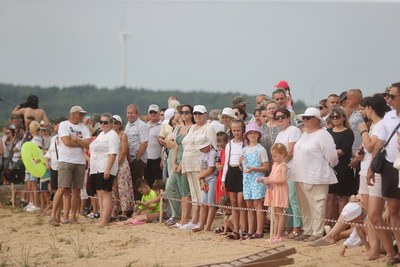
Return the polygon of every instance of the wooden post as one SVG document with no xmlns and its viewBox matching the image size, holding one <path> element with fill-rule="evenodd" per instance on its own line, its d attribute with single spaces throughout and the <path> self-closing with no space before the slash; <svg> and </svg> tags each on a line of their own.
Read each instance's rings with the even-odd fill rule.
<svg viewBox="0 0 400 267">
<path fill-rule="evenodd" d="M 16 207 L 15 206 L 15 192 L 14 183 L 12 183 L 11 186 L 12 195 L 11 196 L 12 208 Z"/>
<path fill-rule="evenodd" d="M 272 241 L 275 233 L 274 232 L 274 216 L 275 218 L 274 213 L 274 201 L 272 201 L 271 204 L 271 214 L 270 231 L 270 245 L 272 245 Z"/>
<path fill-rule="evenodd" d="M 159 220 L 159 224 L 162 224 L 163 210 L 163 191 L 161 188 L 160 193 L 160 213 Z"/>
</svg>

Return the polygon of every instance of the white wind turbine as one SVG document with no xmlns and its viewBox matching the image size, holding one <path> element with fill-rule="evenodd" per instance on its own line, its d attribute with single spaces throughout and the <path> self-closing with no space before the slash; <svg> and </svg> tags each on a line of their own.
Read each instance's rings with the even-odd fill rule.
<svg viewBox="0 0 400 267">
<path fill-rule="evenodd" d="M 130 33 L 124 30 L 124 14 L 123 16 L 120 31 L 119 30 L 118 34 L 122 41 L 122 52 L 121 71 L 121 85 L 122 87 L 126 87 L 126 80 L 127 60 L 127 39 L 130 34 Z"/>
</svg>

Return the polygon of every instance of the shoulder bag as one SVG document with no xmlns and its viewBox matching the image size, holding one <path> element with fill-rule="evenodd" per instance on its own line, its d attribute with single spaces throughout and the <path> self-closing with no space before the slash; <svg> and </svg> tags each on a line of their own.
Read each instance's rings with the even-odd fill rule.
<svg viewBox="0 0 400 267">
<path fill-rule="evenodd" d="M 374 173 L 378 173 L 380 174 L 382 173 L 383 165 L 385 160 L 386 152 L 386 148 L 390 141 L 393 136 L 399 128 L 400 126 L 400 122 L 396 127 L 392 133 L 389 138 L 384 145 L 378 152 L 373 160 L 371 164 L 371 168 Z"/>
</svg>

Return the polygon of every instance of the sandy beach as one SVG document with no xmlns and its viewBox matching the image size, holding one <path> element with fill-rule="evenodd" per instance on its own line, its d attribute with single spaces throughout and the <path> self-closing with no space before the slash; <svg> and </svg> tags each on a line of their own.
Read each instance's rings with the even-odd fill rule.
<svg viewBox="0 0 400 267">
<path fill-rule="evenodd" d="M 96 220 L 79 217 L 80 224 L 68 225 L 54 227 L 47 224 L 48 217 L 24 212 L 20 209 L 0 209 L 0 251 L 0 266 L 135 266 L 194 266 L 231 260 L 262 251 L 270 247 L 264 240 L 229 241 L 218 235 L 211 232 L 203 233 L 193 233 L 188 230 L 173 229 L 162 224 L 155 223 L 136 226 L 115 226 L 99 227 L 95 225 Z M 342 241 L 335 245 L 316 248 L 308 246 L 307 242 L 285 241 L 272 246 L 284 245 L 288 248 L 295 247 L 297 251 L 296 255 L 288 256 L 295 259 L 295 266 L 337 266 L 341 265 L 352 266 L 386 266 L 386 264 L 378 261 L 364 261 L 361 255 L 364 249 L 363 247 L 348 249 L 344 257 L 338 256 Z M 213 226 L 220 226 L 222 222 L 222 217 L 217 217 Z"/>
</svg>

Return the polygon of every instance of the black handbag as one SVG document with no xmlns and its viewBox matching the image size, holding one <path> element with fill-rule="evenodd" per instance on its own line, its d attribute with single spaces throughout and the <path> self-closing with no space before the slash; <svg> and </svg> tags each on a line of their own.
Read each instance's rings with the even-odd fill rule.
<svg viewBox="0 0 400 267">
<path fill-rule="evenodd" d="M 386 152 L 386 147 L 389 143 L 394 134 L 396 133 L 400 126 L 400 122 L 396 127 L 392 133 L 389 138 L 384 145 L 378 152 L 373 160 L 371 164 L 371 168 L 374 173 L 378 173 L 380 174 L 382 173 L 383 165 L 385 160 Z"/>
</svg>

